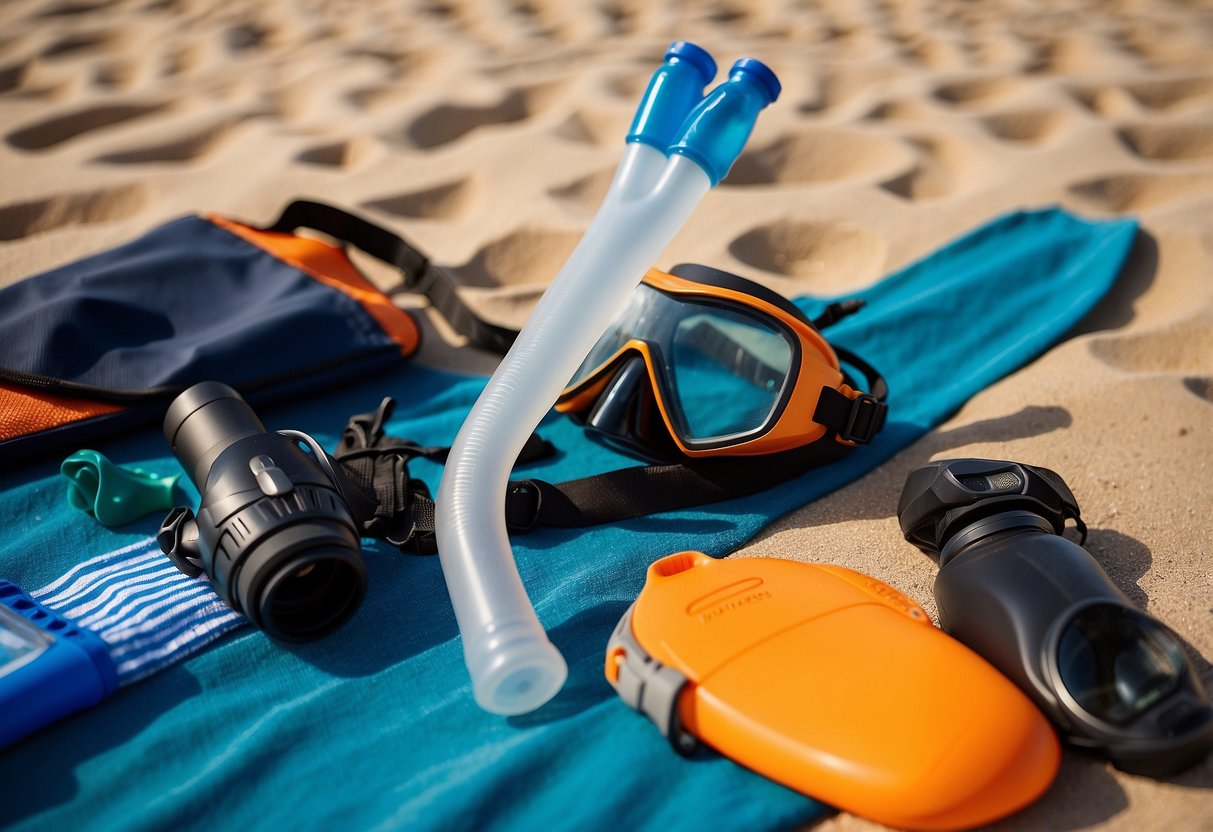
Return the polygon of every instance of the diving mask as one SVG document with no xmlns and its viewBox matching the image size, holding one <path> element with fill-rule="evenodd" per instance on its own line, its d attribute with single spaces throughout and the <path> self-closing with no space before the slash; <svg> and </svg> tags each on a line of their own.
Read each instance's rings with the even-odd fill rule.
<svg viewBox="0 0 1213 832">
<path fill-rule="evenodd" d="M 867 442 L 882 428 L 886 412 L 884 381 L 874 369 L 846 351 L 831 347 L 806 314 L 785 298 L 752 281 L 705 266 L 682 263 L 667 274 L 652 268 L 583 362 L 555 405 L 609 444 L 648 459 L 761 455 L 791 450 L 823 440 L 849 445 Z M 858 300 L 831 305 L 819 325 L 859 309 Z M 842 368 L 840 357 L 866 377 L 870 393 L 857 389 Z"/>
</svg>

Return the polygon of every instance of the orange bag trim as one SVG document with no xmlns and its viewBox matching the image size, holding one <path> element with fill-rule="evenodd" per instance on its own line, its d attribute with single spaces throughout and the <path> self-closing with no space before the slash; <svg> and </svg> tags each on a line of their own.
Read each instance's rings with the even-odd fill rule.
<svg viewBox="0 0 1213 832">
<path fill-rule="evenodd" d="M 416 322 L 409 314 L 398 308 L 355 267 L 343 250 L 318 240 L 286 233 L 259 230 L 215 214 L 206 214 L 205 218 L 320 282 L 343 293 L 359 303 L 393 341 L 399 345 L 403 356 L 407 357 L 417 350 L 420 340 L 420 331 Z"/>
<path fill-rule="evenodd" d="M 63 425 L 117 412 L 125 408 L 121 405 L 59 396 L 46 393 L 34 392 L 26 388 L 0 383 L 0 442 L 52 429 Z"/>
</svg>

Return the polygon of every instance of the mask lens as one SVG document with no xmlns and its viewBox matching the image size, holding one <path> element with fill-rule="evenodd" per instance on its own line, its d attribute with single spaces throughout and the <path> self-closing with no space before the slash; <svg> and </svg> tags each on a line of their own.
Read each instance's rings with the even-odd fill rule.
<svg viewBox="0 0 1213 832">
<path fill-rule="evenodd" d="M 1100 719 L 1115 724 L 1125 724 L 1178 687 L 1184 666 L 1179 646 L 1165 629 L 1144 615 L 1124 607 L 1113 605 L 1097 605 L 1080 611 L 1066 626 L 1059 643 L 1058 666 L 1062 683 L 1082 708 Z"/>
<path fill-rule="evenodd" d="M 578 384 L 608 362 L 627 343 L 634 338 L 643 339 L 652 336 L 655 322 L 659 320 L 663 311 L 669 309 L 676 310 L 677 304 L 644 284 L 639 284 L 631 294 L 626 304 L 615 317 L 604 333 L 596 343 L 569 382 L 568 387 Z"/>
<path fill-rule="evenodd" d="M 719 440 L 757 431 L 766 424 L 780 400 L 793 362 L 793 349 L 787 334 L 755 318 L 731 309 L 711 307 L 698 307 L 679 320 L 673 335 L 667 364 L 676 397 L 673 417 L 686 439 L 697 441 Z"/>
</svg>

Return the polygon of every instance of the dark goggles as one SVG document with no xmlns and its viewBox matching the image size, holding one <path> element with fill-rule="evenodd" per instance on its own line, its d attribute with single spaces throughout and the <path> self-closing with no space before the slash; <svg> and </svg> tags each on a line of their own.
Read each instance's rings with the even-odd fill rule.
<svg viewBox="0 0 1213 832">
<path fill-rule="evenodd" d="M 647 457 L 771 454 L 804 446 L 830 436 L 847 445 L 867 441 L 882 427 L 885 409 L 883 380 L 866 364 L 843 351 L 844 358 L 867 376 L 874 396 L 854 389 L 841 366 L 839 357 L 801 310 L 780 295 L 743 278 L 702 266 L 679 265 L 669 274 L 651 269 L 582 364 L 556 403 L 557 408 L 616 444 Z M 834 307 L 849 312 L 859 307 L 855 302 Z"/>
</svg>

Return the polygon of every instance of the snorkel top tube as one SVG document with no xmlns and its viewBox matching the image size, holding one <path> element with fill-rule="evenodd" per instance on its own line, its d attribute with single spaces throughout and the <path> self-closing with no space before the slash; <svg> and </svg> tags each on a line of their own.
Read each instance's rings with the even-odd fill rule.
<svg viewBox="0 0 1213 832">
<path fill-rule="evenodd" d="M 636 285 L 691 214 L 704 194 L 727 173 L 749 137 L 759 112 L 778 97 L 780 85 L 772 71 L 752 58 L 735 63 L 727 80 L 704 97 L 703 90 L 715 74 L 715 63 L 705 50 L 688 42 L 673 43 L 649 84 L 628 133 L 626 149 L 601 208 L 478 399 L 453 444 L 438 493 L 436 527 L 439 556 L 464 643 L 465 658 L 477 703 L 488 712 L 510 715 L 538 709 L 558 692 L 567 677 L 567 664 L 543 631 L 519 576 L 506 530 L 504 511 L 510 469 L 527 440 Z"/>
<path fill-rule="evenodd" d="M 716 63 L 704 49 L 690 42 L 678 41 L 671 44 L 663 57 L 664 63 L 654 73 L 638 107 L 626 139 L 627 143 L 642 142 L 664 153 L 673 142 L 688 113 L 704 98 L 704 88 L 715 77 L 717 70 Z"/>
</svg>

